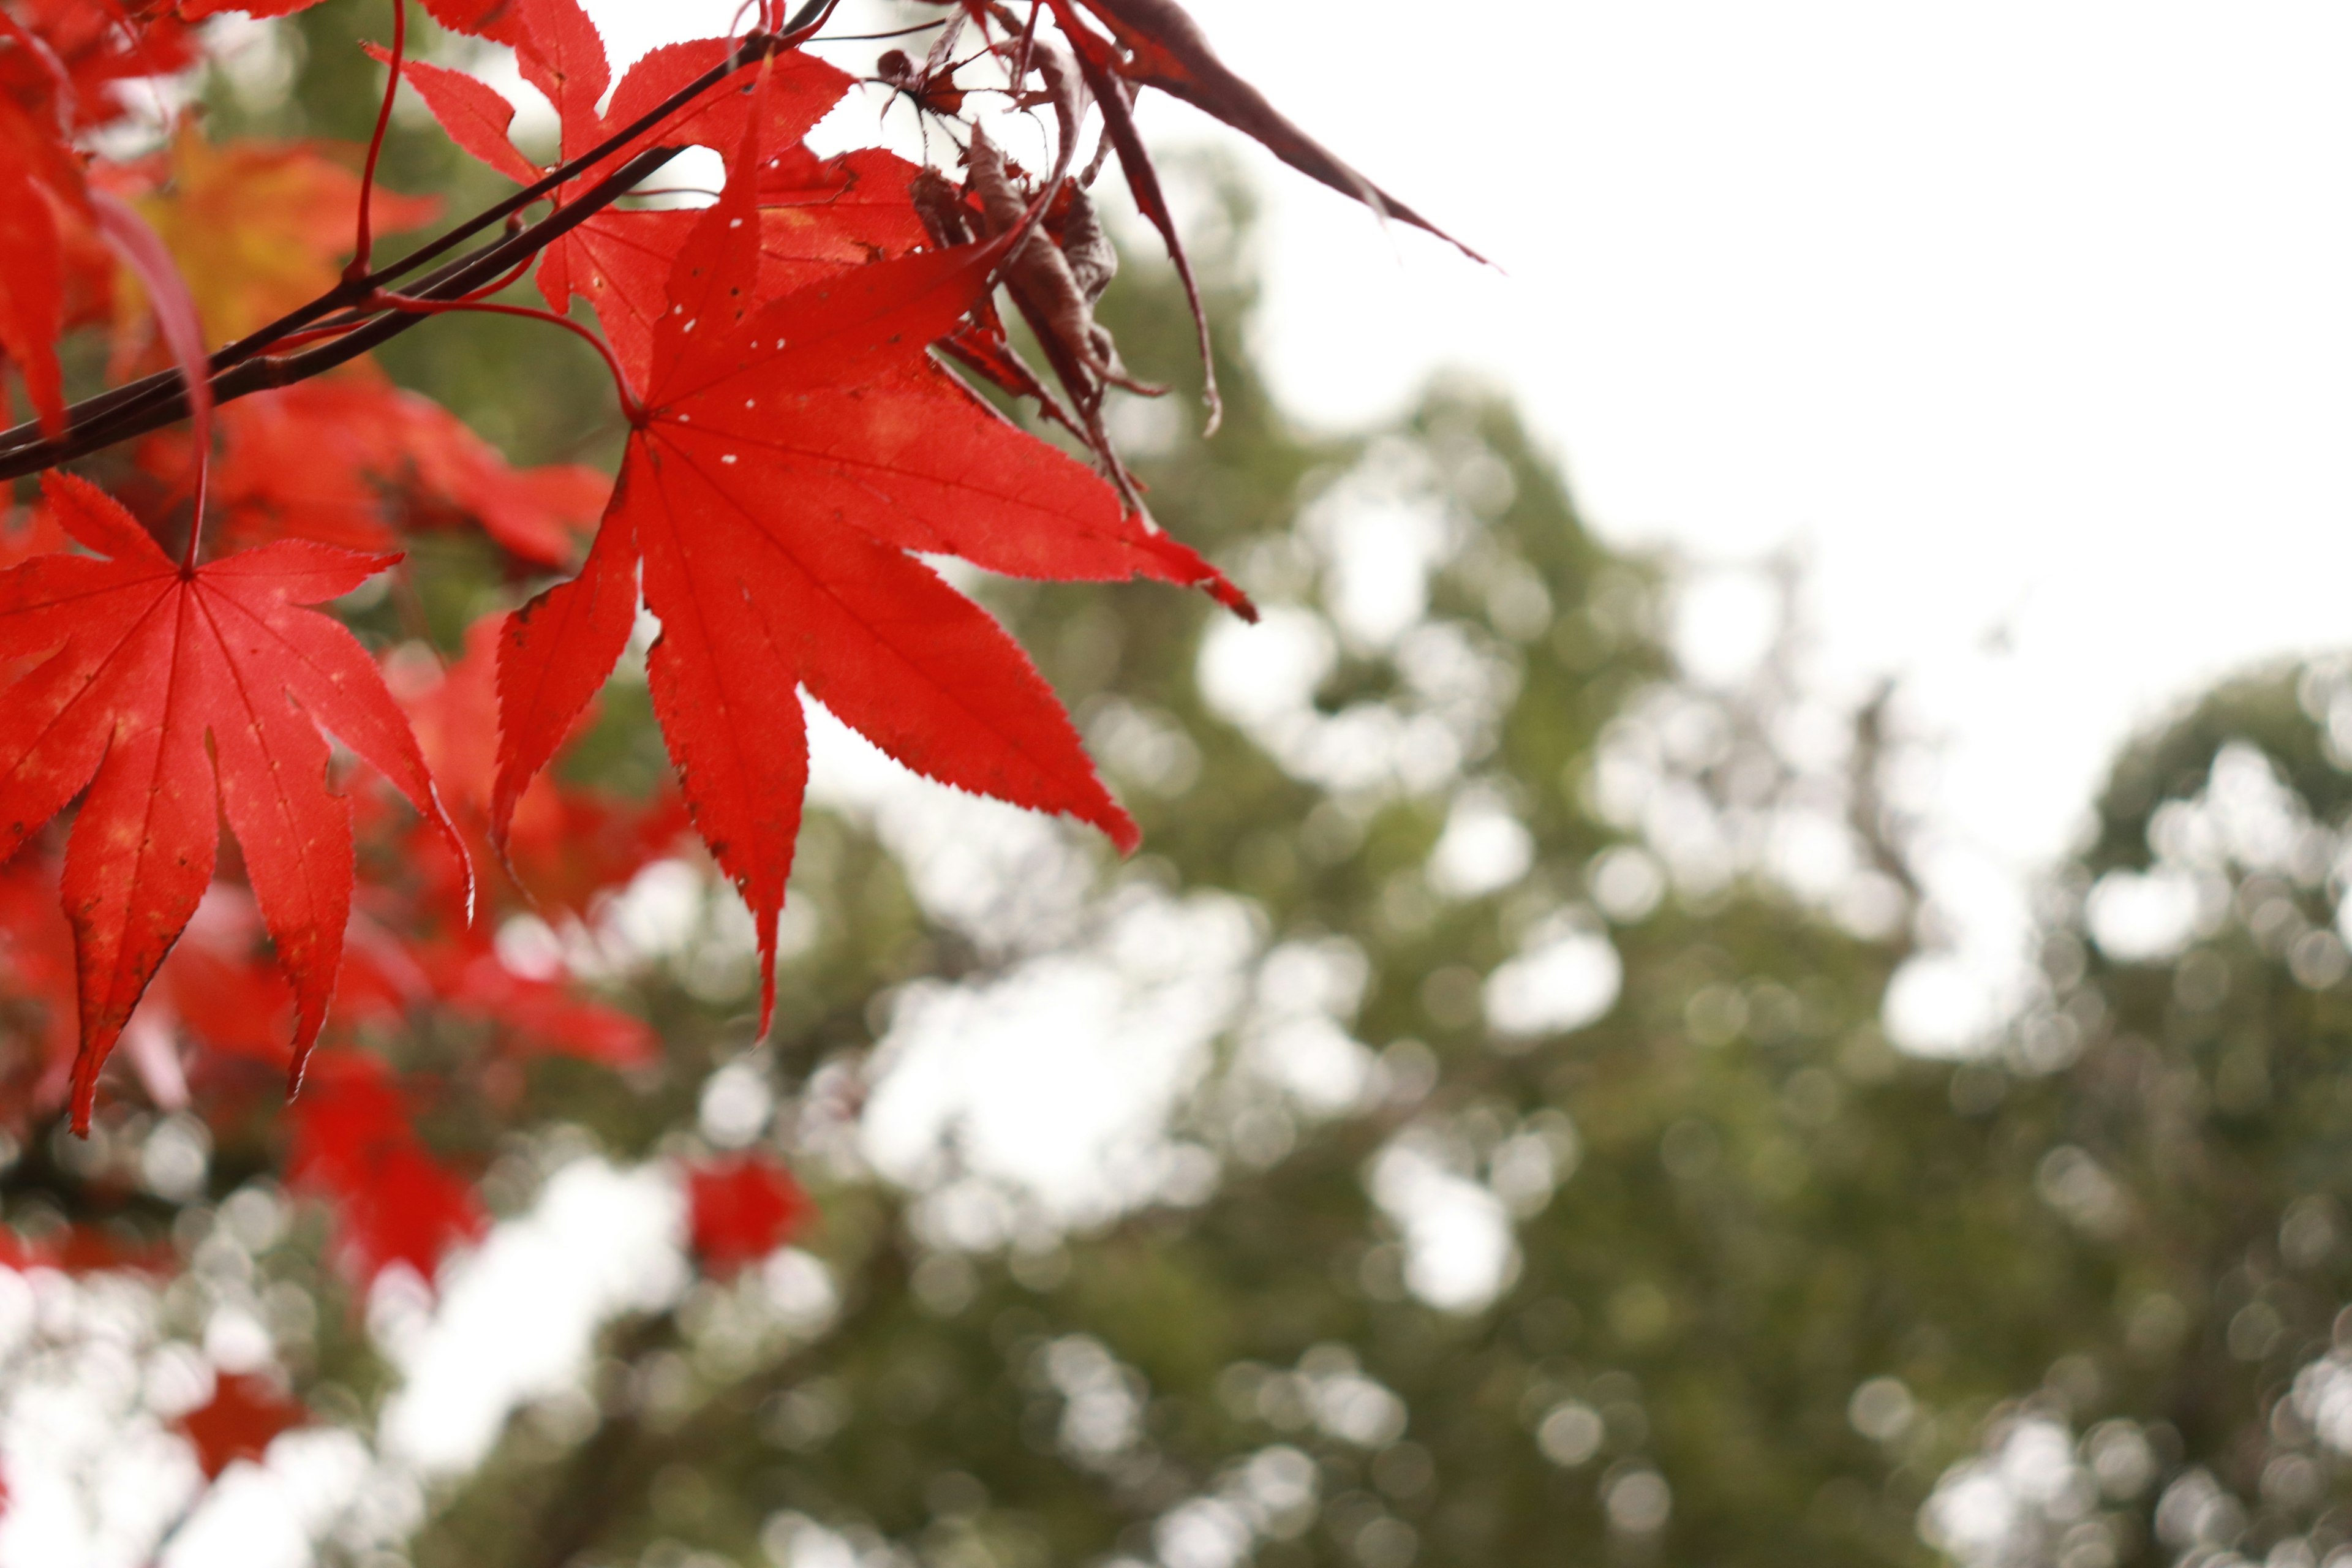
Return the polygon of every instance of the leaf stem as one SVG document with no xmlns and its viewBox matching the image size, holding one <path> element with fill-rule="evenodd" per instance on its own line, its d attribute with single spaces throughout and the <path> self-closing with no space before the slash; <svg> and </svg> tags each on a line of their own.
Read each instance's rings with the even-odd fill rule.
<svg viewBox="0 0 2352 1568">
<path fill-rule="evenodd" d="M 634 425 L 642 421 L 645 410 L 615 353 L 602 337 L 571 318 L 549 310 L 486 300 L 478 291 L 454 300 L 436 300 L 394 294 L 379 295 L 380 300 L 396 311 L 431 315 L 458 312 L 492 313 L 546 322 L 566 329 L 596 350 L 612 374 L 625 411 Z"/>
<path fill-rule="evenodd" d="M 383 144 L 386 138 L 394 101 L 402 79 L 407 31 L 406 0 L 394 0 L 394 32 L 387 82 L 364 162 L 356 223 L 355 252 L 343 275 L 346 281 L 365 277 L 371 271 L 373 241 L 373 203 Z"/>
</svg>

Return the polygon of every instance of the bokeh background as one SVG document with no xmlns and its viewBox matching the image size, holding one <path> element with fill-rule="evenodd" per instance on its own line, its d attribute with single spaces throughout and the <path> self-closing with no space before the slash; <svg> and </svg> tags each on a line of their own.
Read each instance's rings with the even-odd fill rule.
<svg viewBox="0 0 2352 1568">
<path fill-rule="evenodd" d="M 2352 1562 L 2352 1100 L 2343 899 L 2352 881 L 2347 492 L 2347 23 L 2321 6 L 1996 5 L 1905 16 L 1855 4 L 1315 7 L 1194 6 L 1230 59 L 1325 140 L 1502 263 L 1490 272 L 1307 187 L 1179 109 L 1158 114 L 1220 331 L 1227 424 L 1199 440 L 1180 298 L 1140 242 L 1104 307 L 1131 363 L 1185 389 L 1119 416 L 1160 516 L 1267 606 L 1255 629 L 1167 591 L 977 584 L 1066 699 L 1147 839 L 1125 863 L 1078 831 L 932 788 L 823 726 L 774 1036 L 751 1042 L 749 924 L 698 859 L 665 860 L 583 922 L 510 922 L 502 952 L 558 953 L 662 1031 L 662 1064 L 627 1079 L 543 1063 L 506 1126 L 436 1125 L 436 1146 L 487 1171 L 499 1224 L 433 1282 L 390 1277 L 356 1300 L 324 1260 L 317 1216 L 167 1118 L 117 1139 L 194 1265 L 180 1281 L 0 1269 L 0 1559 L 12 1563 L 1206 1568 L 1609 1563 L 2310 1565 Z M 583 351 L 524 324 L 412 332 L 383 359 L 524 462 L 610 458 L 620 433 Z M 201 97 L 219 134 L 361 136 L 380 79 L 347 46 L 383 8 L 334 0 L 289 26 L 225 25 Z M 688 1268 L 671 1156 L 761 1147 L 791 1162 L 820 1215 L 792 1246 L 727 1282 Z M 247 1366 L 284 1375 L 314 1418 L 204 1489 L 156 1411 L 190 1378 Z M 423 609 L 445 652 L 504 583 L 465 549 L 439 545 Z M 404 190 L 497 195 L 424 121 L 402 120 L 389 164 Z M 620 55 L 725 26 L 731 6 L 592 5 Z M 625 688 L 594 740 L 612 777 L 658 777 L 658 740 Z M 29 1149 L 2 1183 L 13 1221 L 69 1189 L 77 1158 Z M 845 31 L 922 13 L 845 6 Z"/>
</svg>

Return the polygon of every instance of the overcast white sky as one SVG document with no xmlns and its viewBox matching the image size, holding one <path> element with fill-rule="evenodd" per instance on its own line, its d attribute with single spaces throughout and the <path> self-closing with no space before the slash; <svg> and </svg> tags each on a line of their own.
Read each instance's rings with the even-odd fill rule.
<svg viewBox="0 0 2352 1568">
<path fill-rule="evenodd" d="M 1511 389 L 1562 458 L 1593 521 L 1610 536 L 1726 560 L 1795 546 L 1807 556 L 1826 677 L 1858 686 L 1882 671 L 1908 678 L 1921 721 L 1949 737 L 1937 802 L 1953 895 L 1997 942 L 2006 898 L 1986 869 L 2015 876 L 2063 850 L 2116 743 L 2169 703 L 2242 661 L 2352 643 L 2352 12 L 2312 3 L 2227 7 L 2116 0 L 1892 6 L 1841 0 L 1492 3 L 1442 8 L 1360 0 L 1336 37 L 1321 7 L 1194 0 L 1226 56 L 1332 146 L 1504 264 L 1507 276 L 1469 269 L 1416 235 L 1384 236 L 1314 186 L 1276 179 L 1265 348 L 1290 400 L 1318 418 L 1360 418 L 1394 405 L 1433 364 L 1475 366 Z"/>
<path fill-rule="evenodd" d="M 2245 660 L 2352 642 L 2352 11 L 2311 2 L 2221 7 L 2145 0 L 1992 0 L 1963 6 L 1798 0 L 1761 8 L 1735 0 L 1493 0 L 1450 7 L 1368 0 L 1346 7 L 1190 0 L 1225 57 L 1318 138 L 1503 264 L 1488 272 L 1307 182 L 1185 107 L 1155 100 L 1154 134 L 1219 141 L 1244 156 L 1270 201 L 1262 347 L 1291 406 L 1315 422 L 1344 426 L 1394 410 L 1438 367 L 1471 368 L 1513 391 L 1606 535 L 1716 562 L 1802 552 L 1825 679 L 1858 689 L 1884 672 L 1908 679 L 1919 720 L 1948 740 L 1935 806 L 1947 837 L 1993 873 L 1957 896 L 1999 927 L 2002 881 L 2062 851 L 2115 744 L 2172 701 Z M 695 0 L 659 9 L 604 0 L 616 32 L 691 25 Z"/>
</svg>

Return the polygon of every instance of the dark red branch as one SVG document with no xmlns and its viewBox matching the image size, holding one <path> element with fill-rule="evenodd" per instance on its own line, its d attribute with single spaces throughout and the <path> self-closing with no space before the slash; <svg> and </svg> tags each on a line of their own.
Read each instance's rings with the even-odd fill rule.
<svg viewBox="0 0 2352 1568">
<path fill-rule="evenodd" d="M 799 43 L 807 28 L 796 26 L 782 35 L 749 34 L 728 58 L 596 146 L 550 171 L 544 177 L 418 249 L 362 278 L 346 279 L 311 301 L 213 353 L 209 362 L 216 382 L 224 373 L 269 353 L 285 340 L 329 317 L 360 308 L 375 292 L 445 256 L 465 242 L 546 197 L 653 129 L 747 66 Z M 68 410 L 68 430 L 56 440 L 43 439 L 37 425 L 30 423 L 0 432 L 0 478 L 20 477 L 68 459 L 52 457 L 27 468 L 23 462 L 35 455 L 69 447 L 79 456 L 158 426 L 146 416 L 158 406 L 176 405 L 177 372 L 154 374 L 79 402 Z M 416 298 L 440 297 L 435 286 L 451 270 L 446 268 L 430 281 L 405 290 Z M 493 252 L 512 255 L 503 241 L 453 265 L 469 269 L 475 258 Z M 625 189 L 602 195 L 598 208 L 627 193 Z M 608 192 L 610 181 L 594 187 L 597 193 Z M 806 10 L 829 11 L 829 5 L 813 5 Z"/>
<path fill-rule="evenodd" d="M 614 202 L 683 149 L 659 146 L 636 155 L 602 182 L 554 214 L 446 269 L 413 292 L 414 299 L 454 301 L 495 279 Z M 257 356 L 215 372 L 210 384 L 215 404 L 309 379 L 356 358 L 426 320 L 423 313 L 391 310 L 326 342 L 290 354 Z M 155 394 L 122 406 L 100 427 L 79 425 L 54 441 L 39 441 L 0 454 L 0 482 L 36 473 L 177 422 L 189 414 L 185 389 L 173 371 Z"/>
</svg>

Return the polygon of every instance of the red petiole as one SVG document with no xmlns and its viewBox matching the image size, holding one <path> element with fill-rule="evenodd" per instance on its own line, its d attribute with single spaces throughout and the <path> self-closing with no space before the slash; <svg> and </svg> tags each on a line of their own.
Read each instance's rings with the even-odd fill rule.
<svg viewBox="0 0 2352 1568">
<path fill-rule="evenodd" d="M 387 293 L 377 295 L 375 302 L 398 312 L 430 315 L 460 312 L 493 313 L 547 322 L 562 328 L 583 340 L 598 353 L 611 373 L 625 411 L 633 424 L 643 422 L 644 409 L 615 354 L 603 338 L 572 318 L 543 309 L 485 300 L 478 292 L 447 300 L 436 300 Z"/>
<path fill-rule="evenodd" d="M 381 154 L 402 77 L 406 38 L 406 0 L 394 0 L 394 32 L 387 82 L 365 158 L 357 213 L 354 254 L 343 275 L 346 283 L 365 278 L 371 270 L 373 241 L 373 201 Z"/>
</svg>

